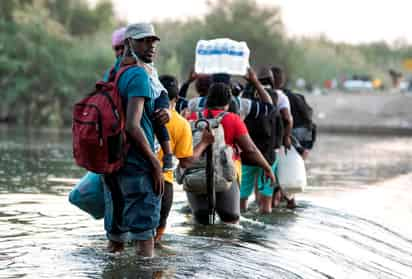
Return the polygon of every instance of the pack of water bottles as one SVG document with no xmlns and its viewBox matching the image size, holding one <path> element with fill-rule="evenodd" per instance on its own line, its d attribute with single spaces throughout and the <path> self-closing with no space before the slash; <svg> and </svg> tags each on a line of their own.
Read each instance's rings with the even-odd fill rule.
<svg viewBox="0 0 412 279">
<path fill-rule="evenodd" d="M 250 51 L 246 43 L 247 42 L 239 42 L 225 38 L 209 40 L 199 40 L 196 47 L 195 66 L 195 72 L 204 74 L 225 73 L 232 75 L 245 75 L 249 66 L 249 61 Z"/>
</svg>

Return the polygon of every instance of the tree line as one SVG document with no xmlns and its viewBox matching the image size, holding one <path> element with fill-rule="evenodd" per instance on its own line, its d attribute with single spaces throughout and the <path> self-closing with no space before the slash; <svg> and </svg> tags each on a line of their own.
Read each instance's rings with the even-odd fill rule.
<svg viewBox="0 0 412 279">
<path fill-rule="evenodd" d="M 0 84 L 2 99 L 0 105 L 0 120 L 32 126 L 68 127 L 71 123 L 71 112 L 74 102 L 92 90 L 94 82 L 102 77 L 104 71 L 113 64 L 114 58 L 110 44 L 111 33 L 115 28 L 126 24 L 123 20 L 115 17 L 112 1 L 104 0 L 91 7 L 86 0 L 1 0 L 0 5 Z M 198 40 L 226 37 L 241 41 L 246 41 L 251 51 L 251 61 L 254 67 L 270 64 L 283 66 L 291 81 L 300 77 L 314 84 L 321 85 L 324 80 L 346 75 L 365 73 L 386 80 L 389 68 L 401 70 L 401 60 L 412 56 L 412 46 L 405 44 L 389 45 L 385 42 L 357 45 L 330 42 L 326 37 L 310 38 L 289 38 L 286 33 L 279 8 L 271 6 L 258 6 L 254 0 L 225 0 L 211 3 L 206 15 L 200 19 L 193 18 L 182 21 L 166 21 L 154 23 L 161 39 L 156 63 L 160 73 L 171 73 L 183 79 L 193 66 L 195 45 Z"/>
</svg>

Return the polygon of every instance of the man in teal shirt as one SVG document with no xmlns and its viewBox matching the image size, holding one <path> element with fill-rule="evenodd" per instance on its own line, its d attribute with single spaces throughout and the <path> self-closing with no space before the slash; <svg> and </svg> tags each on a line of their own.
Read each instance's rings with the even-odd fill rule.
<svg viewBox="0 0 412 279">
<path fill-rule="evenodd" d="M 155 115 L 156 120 L 160 123 L 166 123 L 169 119 L 168 113 L 163 110 L 154 114 L 154 102 L 155 97 L 153 89 L 150 85 L 150 81 L 148 73 L 149 69 L 143 65 L 152 62 L 155 54 L 155 44 L 160 40 L 155 34 L 153 25 L 144 23 L 128 25 L 125 35 L 125 50 L 123 62 L 132 59 L 137 66 L 132 67 L 122 74 L 118 82 L 119 91 L 126 109 L 126 129 L 131 146 L 128 152 L 125 166 L 118 172 L 106 178 L 106 196 L 105 227 L 109 241 L 109 248 L 113 251 L 122 251 L 124 241 L 132 240 L 136 241 L 138 253 L 144 256 L 152 256 L 154 247 L 153 237 L 159 221 L 161 196 L 164 185 L 162 169 L 154 151 L 154 134 L 151 116 Z"/>
</svg>

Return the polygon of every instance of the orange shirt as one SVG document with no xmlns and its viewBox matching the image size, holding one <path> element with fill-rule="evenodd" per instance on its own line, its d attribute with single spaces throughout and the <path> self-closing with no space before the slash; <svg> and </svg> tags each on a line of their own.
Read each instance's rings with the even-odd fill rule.
<svg viewBox="0 0 412 279">
<path fill-rule="evenodd" d="M 181 158 L 185 158 L 192 157 L 193 153 L 192 134 L 189 122 L 185 119 L 175 110 L 171 110 L 171 116 L 170 121 L 165 125 L 169 133 L 170 141 L 171 148 L 172 152 L 177 159 Z M 173 171 L 164 172 L 164 180 L 170 183 L 173 183 L 174 179 Z M 162 161 L 163 153 L 161 149 L 158 153 L 158 157 L 161 163 Z"/>
</svg>

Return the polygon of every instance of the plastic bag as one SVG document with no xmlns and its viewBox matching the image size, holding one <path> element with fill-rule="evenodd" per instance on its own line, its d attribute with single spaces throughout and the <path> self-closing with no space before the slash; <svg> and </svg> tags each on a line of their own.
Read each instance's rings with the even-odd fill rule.
<svg viewBox="0 0 412 279">
<path fill-rule="evenodd" d="M 69 194 L 69 202 L 86 212 L 96 219 L 100 219 L 104 217 L 105 206 L 104 193 L 104 188 L 101 176 L 102 175 L 91 172 L 89 172 L 77 183 Z"/>
<path fill-rule="evenodd" d="M 280 186 L 288 192 L 299 192 L 303 191 L 307 184 L 305 164 L 302 158 L 293 146 L 291 146 L 291 149 L 287 150 L 286 155 L 284 147 L 282 147 L 279 153 L 278 177 Z"/>
</svg>

